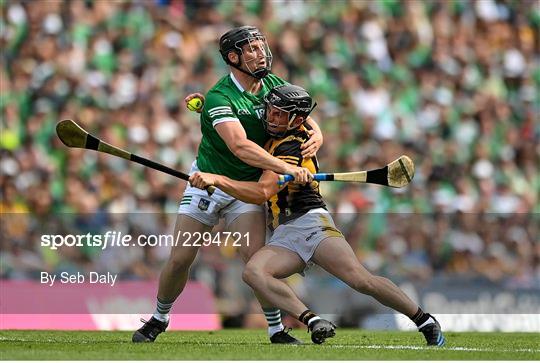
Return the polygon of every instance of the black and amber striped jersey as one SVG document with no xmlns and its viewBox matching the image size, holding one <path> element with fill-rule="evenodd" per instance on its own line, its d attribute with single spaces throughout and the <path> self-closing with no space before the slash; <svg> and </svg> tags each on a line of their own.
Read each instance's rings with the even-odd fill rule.
<svg viewBox="0 0 540 363">
<path fill-rule="evenodd" d="M 313 180 L 311 183 L 304 185 L 289 183 L 280 192 L 269 199 L 268 204 L 268 226 L 273 231 L 278 225 L 297 218 L 306 213 L 310 210 L 318 208 L 327 208 L 319 192 L 319 183 Z M 316 157 L 304 159 L 301 154 L 301 145 L 309 139 L 306 126 L 302 125 L 296 129 L 291 131 L 283 138 L 270 140 L 267 145 L 267 151 L 272 155 L 290 164 L 307 168 L 313 174 L 318 172 L 318 165 Z"/>
</svg>

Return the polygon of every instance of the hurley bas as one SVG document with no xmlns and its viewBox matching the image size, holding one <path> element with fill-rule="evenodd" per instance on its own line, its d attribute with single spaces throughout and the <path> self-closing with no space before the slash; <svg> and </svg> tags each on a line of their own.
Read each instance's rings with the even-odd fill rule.
<svg viewBox="0 0 540 363">
<path fill-rule="evenodd" d="M 109 285 L 113 287 L 115 283 L 118 276 L 115 274 L 108 272 L 104 274 L 96 272 L 90 272 L 86 275 L 79 272 L 75 273 L 63 272 L 58 275 L 56 274 L 50 274 L 47 272 L 41 272 L 40 282 L 47 285 L 52 287 L 55 283 L 57 281 L 62 284 L 82 284 L 86 283 L 95 284 L 105 284 Z"/>
</svg>

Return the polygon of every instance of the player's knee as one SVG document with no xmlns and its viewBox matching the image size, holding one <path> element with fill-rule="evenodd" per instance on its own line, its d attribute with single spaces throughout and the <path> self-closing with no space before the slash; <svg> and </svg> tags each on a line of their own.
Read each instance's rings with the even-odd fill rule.
<svg viewBox="0 0 540 363">
<path fill-rule="evenodd" d="M 251 287 L 256 286 L 260 286 L 262 281 L 264 280 L 265 274 L 264 269 L 260 266 L 258 266 L 254 263 L 248 262 L 245 267 L 242 275 L 243 281 Z"/>
<path fill-rule="evenodd" d="M 169 268 L 176 274 L 180 274 L 186 271 L 188 271 L 191 265 L 191 260 L 183 257 L 171 257 L 168 261 Z"/>
</svg>

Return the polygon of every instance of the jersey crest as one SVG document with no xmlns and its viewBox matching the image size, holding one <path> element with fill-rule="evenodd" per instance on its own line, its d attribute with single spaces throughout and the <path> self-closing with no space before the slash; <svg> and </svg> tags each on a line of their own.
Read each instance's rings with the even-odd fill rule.
<svg viewBox="0 0 540 363">
<path fill-rule="evenodd" d="M 201 211 L 205 211 L 208 210 L 209 204 L 210 206 L 210 201 L 205 199 L 201 198 L 199 202 L 198 207 Z"/>
</svg>

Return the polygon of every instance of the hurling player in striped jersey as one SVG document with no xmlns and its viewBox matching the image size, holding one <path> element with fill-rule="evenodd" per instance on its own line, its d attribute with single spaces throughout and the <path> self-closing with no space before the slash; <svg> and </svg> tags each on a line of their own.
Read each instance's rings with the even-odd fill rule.
<svg viewBox="0 0 540 363">
<path fill-rule="evenodd" d="M 266 245 L 254 254 L 247 264 L 243 274 L 244 280 L 259 294 L 305 324 L 310 332 L 312 341 L 318 345 L 335 335 L 335 325 L 321 318 L 302 303 L 283 279 L 295 273 L 302 273 L 309 262 L 313 262 L 340 279 L 357 291 L 371 296 L 381 303 L 409 317 L 424 336 L 428 345 L 441 346 L 445 344 L 445 338 L 437 321 L 432 315 L 426 313 L 389 279 L 371 274 L 360 262 L 340 231 L 336 227 L 319 192 L 319 183 L 315 181 L 303 184 L 286 184 L 278 187 L 278 175 L 270 170 L 265 170 L 258 182 L 235 181 L 225 176 L 198 172 L 191 175 L 189 182 L 195 187 L 204 188 L 214 186 L 245 202 L 257 204 L 267 201 L 268 209 L 268 227 L 271 232 Z M 309 93 L 301 87 L 293 85 L 281 85 L 273 88 L 266 97 L 265 121 L 266 129 L 274 137 L 265 145 L 269 153 L 292 164 L 308 168 L 312 174 L 319 172 L 316 156 L 304 157 L 301 153 L 301 147 L 308 139 L 306 119 L 315 106 Z"/>
</svg>

